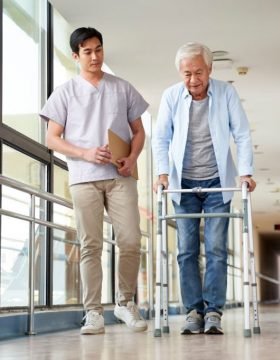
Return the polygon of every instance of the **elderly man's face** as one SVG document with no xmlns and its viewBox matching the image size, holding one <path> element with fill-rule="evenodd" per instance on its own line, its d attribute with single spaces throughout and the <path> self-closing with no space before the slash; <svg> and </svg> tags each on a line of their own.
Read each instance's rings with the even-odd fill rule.
<svg viewBox="0 0 280 360">
<path fill-rule="evenodd" d="M 211 70 L 205 62 L 202 55 L 198 55 L 192 58 L 188 58 L 181 60 L 180 65 L 180 69 L 179 71 L 187 88 L 192 96 L 194 100 L 200 100 L 204 99 L 207 95 L 207 91 Z"/>
</svg>

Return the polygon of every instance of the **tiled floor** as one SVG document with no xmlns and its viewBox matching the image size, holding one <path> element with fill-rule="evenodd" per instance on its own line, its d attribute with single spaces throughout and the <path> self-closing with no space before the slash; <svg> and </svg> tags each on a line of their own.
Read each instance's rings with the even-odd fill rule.
<svg viewBox="0 0 280 360">
<path fill-rule="evenodd" d="M 149 331 L 142 333 L 133 333 L 128 330 L 125 325 L 111 325 L 106 327 L 105 335 L 85 336 L 80 336 L 78 330 L 47 334 L 8 340 L 0 342 L 0 360 L 26 360 L 24 359 L 45 360 L 90 360 L 122 360 L 126 359 L 137 360 L 163 360 L 167 359 L 202 360 L 218 360 L 222 359 L 229 360 L 280 360 L 280 306 L 276 305 L 260 306 L 260 318 L 261 334 L 247 338 L 243 338 L 243 309 L 236 309 L 226 310 L 223 317 L 223 327 L 226 335 L 180 335 L 180 328 L 184 320 L 184 316 L 170 316 L 170 334 L 165 334 L 160 338 L 153 338 L 153 321 L 149 321 Z"/>
</svg>

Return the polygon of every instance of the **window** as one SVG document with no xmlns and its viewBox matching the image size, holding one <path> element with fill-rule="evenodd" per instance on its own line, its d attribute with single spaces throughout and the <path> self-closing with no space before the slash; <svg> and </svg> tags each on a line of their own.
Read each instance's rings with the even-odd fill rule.
<svg viewBox="0 0 280 360">
<path fill-rule="evenodd" d="M 38 112 L 41 105 L 41 101 L 43 89 L 41 75 L 44 73 L 43 68 L 44 64 L 42 60 L 45 56 L 42 50 L 44 43 L 43 31 L 40 27 L 42 14 L 44 9 L 43 5 L 45 1 L 29 0 L 22 1 L 8 0 L 4 0 L 3 5 L 3 90 L 3 123 L 34 140 L 40 143 L 44 143 L 44 129 L 45 124 L 39 119 Z"/>
<path fill-rule="evenodd" d="M 6 216 L 1 216 L 1 301 L 0 306 L 26 306 L 28 301 L 28 263 L 30 228 L 28 221 Z M 19 152 L 8 146 L 4 145 L 2 165 L 3 169 L 3 175 L 14 179 L 36 188 L 44 190 L 45 186 L 45 166 L 38 161 Z M 45 261 L 46 231 L 45 227 L 36 223 L 35 231 L 35 304 L 45 305 Z M 26 216 L 30 215 L 31 197 L 27 193 L 3 186 L 2 189 L 2 208 L 9 211 L 21 214 Z M 42 220 L 46 219 L 46 202 L 35 197 L 35 217 Z"/>
</svg>

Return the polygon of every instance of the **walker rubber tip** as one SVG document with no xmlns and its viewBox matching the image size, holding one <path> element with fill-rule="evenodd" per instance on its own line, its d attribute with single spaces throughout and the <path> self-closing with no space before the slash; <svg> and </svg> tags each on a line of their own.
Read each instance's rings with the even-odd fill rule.
<svg viewBox="0 0 280 360">
<path fill-rule="evenodd" d="M 163 326 L 162 331 L 164 333 L 169 333 L 170 332 L 169 327 L 170 326 Z"/>
<path fill-rule="evenodd" d="M 251 337 L 251 329 L 244 329 L 244 337 Z"/>
<path fill-rule="evenodd" d="M 261 332 L 260 327 L 254 327 L 253 329 L 253 333 L 256 334 L 260 334 Z"/>
<path fill-rule="evenodd" d="M 161 337 L 161 329 L 155 329 L 154 332 L 154 337 Z"/>
</svg>

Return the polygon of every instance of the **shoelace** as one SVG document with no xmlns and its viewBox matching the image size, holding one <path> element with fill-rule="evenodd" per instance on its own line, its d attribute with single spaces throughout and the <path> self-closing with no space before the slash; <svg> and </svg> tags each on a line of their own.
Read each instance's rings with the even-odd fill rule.
<svg viewBox="0 0 280 360">
<path fill-rule="evenodd" d="M 128 307 L 128 311 L 129 311 L 133 318 L 133 319 L 140 320 L 141 320 L 141 317 L 139 313 L 138 309 L 136 305 L 132 305 Z"/>
<path fill-rule="evenodd" d="M 83 320 L 85 324 L 85 325 L 90 324 L 95 324 L 98 320 L 99 314 L 91 312 L 88 312 L 83 318 Z"/>
<path fill-rule="evenodd" d="M 216 322 L 220 320 L 221 319 L 217 316 L 211 316 L 206 319 L 209 320 L 211 322 Z"/>
<path fill-rule="evenodd" d="M 187 315 L 186 320 L 189 321 L 194 322 L 198 320 L 200 320 L 200 316 L 197 314 L 195 315 L 190 313 L 190 314 Z"/>
<path fill-rule="evenodd" d="M 221 320 L 221 318 L 219 314 L 211 314 L 211 313 L 207 316 L 206 314 L 206 319 L 211 322 L 216 322 Z"/>
<path fill-rule="evenodd" d="M 192 322 L 197 322 L 195 321 L 200 320 L 200 318 L 191 316 L 188 316 L 186 319 L 187 321 Z"/>
</svg>

